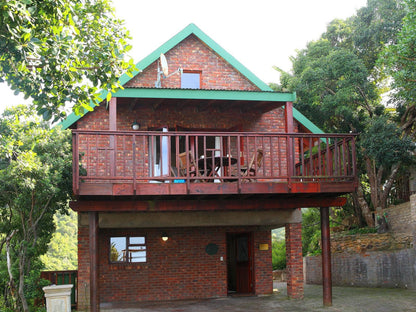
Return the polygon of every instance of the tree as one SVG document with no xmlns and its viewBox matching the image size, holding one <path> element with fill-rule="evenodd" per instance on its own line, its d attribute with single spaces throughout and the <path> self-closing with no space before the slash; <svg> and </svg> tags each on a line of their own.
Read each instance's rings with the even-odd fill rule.
<svg viewBox="0 0 416 312">
<path fill-rule="evenodd" d="M 396 43 L 396 32 L 401 28 L 401 19 L 404 14 L 402 1 L 392 0 L 369 0 L 367 6 L 359 10 L 356 15 L 344 21 L 334 20 L 319 40 L 308 44 L 306 49 L 300 51 L 292 59 L 294 73 L 281 75 L 282 88 L 297 92 L 297 101 L 294 105 L 326 132 L 352 132 L 361 133 L 364 139 L 367 133 L 371 138 L 363 143 L 358 151 L 358 160 L 360 182 L 356 193 L 352 194 L 356 208 L 369 226 L 374 226 L 371 210 L 384 206 L 397 174 L 397 166 L 406 162 L 411 148 L 406 140 L 394 131 L 392 137 L 387 136 L 392 124 L 386 121 L 388 116 L 382 104 L 380 94 L 384 91 L 379 84 L 382 78 L 376 62 L 380 51 L 384 49 L 386 43 Z M 396 163 L 380 164 L 381 159 L 370 153 L 369 144 L 378 135 L 386 135 L 390 143 L 403 147 L 396 157 L 389 159 Z M 390 146 L 381 143 L 377 148 L 388 157 Z M 380 131 L 369 135 L 369 131 Z M 385 126 L 379 129 L 374 125 Z M 368 182 L 370 187 L 366 188 Z M 393 7 L 396 11 L 392 12 Z"/>
<path fill-rule="evenodd" d="M 0 0 L 2 14 L 0 14 L 0 82 L 6 81 L 16 93 L 23 92 L 26 98 L 31 96 L 38 112 L 47 120 L 53 117 L 57 120 L 65 117 L 64 107 L 68 104 L 73 105 L 72 110 L 77 114 L 83 114 L 85 110 L 91 110 L 90 99 L 97 103 L 102 101 L 98 93 L 99 89 L 109 90 L 108 99 L 119 86 L 118 79 L 124 70 L 130 74 L 135 68 L 132 60 L 124 60 L 125 54 L 131 47 L 126 41 L 129 37 L 128 33 L 122 26 L 122 22 L 114 17 L 109 0 L 86 0 L 82 1 L 64 0 Z"/>
<path fill-rule="evenodd" d="M 53 221 L 54 214 L 58 211 L 65 212 L 68 206 L 69 194 L 71 194 L 71 148 L 69 132 L 55 128 L 50 130 L 48 125 L 35 117 L 33 109 L 27 109 L 22 105 L 4 112 L 0 121 L 0 182 L 0 239 L 1 256 L 7 257 L 0 262 L 7 263 L 7 276 L 6 285 L 0 285 L 8 291 L 2 293 L 7 295 L 6 305 L 14 311 L 29 311 L 30 307 L 27 298 L 29 288 L 28 279 L 33 280 L 33 274 L 37 273 L 38 257 L 46 252 L 48 243 L 55 228 Z"/>
<path fill-rule="evenodd" d="M 77 215 L 73 210 L 69 210 L 67 215 L 59 213 L 54 216 L 54 221 L 56 226 L 56 230 L 54 233 L 48 246 L 48 250 L 46 254 L 40 256 L 40 260 L 42 261 L 45 270 L 50 270 L 54 271 L 59 270 L 77 270 Z"/>
<path fill-rule="evenodd" d="M 280 228 L 272 231 L 272 262 L 273 270 L 281 270 L 286 268 L 286 251 L 285 232 L 284 228 Z"/>
<path fill-rule="evenodd" d="M 375 68 L 380 54 L 386 45 L 394 44 L 398 39 L 397 35 L 402 27 L 402 21 L 405 13 L 403 0 L 367 0 L 367 6 L 361 8 L 357 12 L 351 19 L 352 27 L 353 31 L 351 32 L 353 44 L 353 49 L 357 55 L 364 63 L 368 71 L 372 72 Z"/>
<path fill-rule="evenodd" d="M 387 72 L 393 79 L 392 88 L 396 91 L 393 94 L 398 110 L 403 112 L 402 117 L 402 127 L 407 135 L 412 135 L 415 139 L 416 117 L 416 90 L 415 86 L 416 80 L 416 2 L 409 0 L 404 1 L 407 6 L 406 15 L 403 21 L 403 26 L 398 36 L 397 43 L 389 45 L 386 49 L 381 62 L 386 68 Z"/>
<path fill-rule="evenodd" d="M 309 43 L 306 49 L 298 52 L 297 57 L 292 59 L 293 67 L 293 78 L 288 87 L 297 92 L 298 101 L 294 104 L 315 123 L 328 132 L 360 132 L 363 127 L 363 121 L 367 116 L 371 116 L 376 112 L 378 96 L 375 84 L 367 80 L 369 74 L 363 63 L 353 52 L 343 48 L 333 47 L 327 39 L 322 39 Z"/>
<path fill-rule="evenodd" d="M 366 130 L 362 135 L 360 142 L 361 151 L 363 156 L 370 187 L 371 202 L 374 208 L 385 208 L 388 196 L 401 166 L 410 164 L 414 161 L 412 152 L 416 148 L 410 139 L 402 136 L 401 131 L 395 123 L 388 120 L 384 115 L 383 117 L 371 120 Z"/>
<path fill-rule="evenodd" d="M 320 213 L 318 209 L 312 208 L 303 208 L 302 211 L 302 252 L 303 256 L 305 256 L 321 254 L 321 248 L 320 244 L 321 238 L 320 217 Z"/>
</svg>

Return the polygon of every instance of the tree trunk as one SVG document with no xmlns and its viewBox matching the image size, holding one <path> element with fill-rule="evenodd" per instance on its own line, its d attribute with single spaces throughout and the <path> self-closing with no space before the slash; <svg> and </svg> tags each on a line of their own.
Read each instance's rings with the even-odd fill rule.
<svg viewBox="0 0 416 312">
<path fill-rule="evenodd" d="M 13 230 L 11 234 L 6 238 L 6 256 L 7 268 L 9 276 L 9 281 L 8 286 L 10 291 L 11 301 L 11 307 L 15 310 L 17 309 L 16 302 L 17 300 L 15 292 L 14 278 L 13 277 L 11 264 L 10 253 L 10 241 L 14 235 L 17 231 L 18 230 Z"/>
<path fill-rule="evenodd" d="M 390 193 L 393 183 L 396 178 L 399 168 L 400 163 L 399 163 L 392 165 L 391 173 L 387 180 L 387 181 L 384 186 L 384 189 L 381 196 L 380 205 L 382 209 L 386 208 L 387 200 L 388 197 Z"/>
<path fill-rule="evenodd" d="M 22 304 L 23 310 L 25 312 L 29 312 L 29 307 L 26 299 L 24 293 L 24 282 L 25 262 L 26 253 L 24 249 L 22 250 L 21 248 L 20 252 L 19 267 L 19 289 L 18 291 L 20 299 Z M 25 247 L 20 247 L 23 248 Z"/>
<path fill-rule="evenodd" d="M 379 195 L 378 197 L 379 189 L 379 182 L 378 178 L 379 176 L 377 173 L 376 167 L 374 161 L 369 158 L 370 157 L 364 156 L 365 164 L 370 186 L 370 194 L 371 202 L 375 210 L 379 205 Z M 361 192 L 362 194 L 362 190 L 361 188 Z M 382 170 L 384 169 L 379 169 Z"/>
<path fill-rule="evenodd" d="M 372 213 L 364 197 L 364 196 L 361 184 L 359 183 L 357 190 L 357 200 L 363 216 L 366 222 L 369 227 L 374 227 L 375 225 L 374 219 L 373 218 Z"/>
<path fill-rule="evenodd" d="M 353 203 L 354 212 L 356 216 L 359 220 L 359 225 L 360 227 L 365 225 L 366 223 L 365 219 L 363 217 L 362 211 L 358 198 L 357 192 L 355 192 L 351 194 L 351 195 Z"/>
</svg>

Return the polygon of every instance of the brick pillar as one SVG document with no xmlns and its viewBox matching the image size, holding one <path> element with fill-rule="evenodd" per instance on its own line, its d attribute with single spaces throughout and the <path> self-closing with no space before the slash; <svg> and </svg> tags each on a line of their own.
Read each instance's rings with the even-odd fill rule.
<svg viewBox="0 0 416 312">
<path fill-rule="evenodd" d="M 88 218 L 88 214 L 84 213 L 78 213 L 78 279 L 77 283 L 78 301 L 78 311 L 90 311 L 90 274 L 89 251 L 89 237 Z"/>
<path fill-rule="evenodd" d="M 295 223 L 293 224 L 286 224 L 285 230 L 286 246 L 286 258 L 287 280 L 287 294 L 289 298 L 296 299 L 302 299 L 304 295 L 303 278 L 303 260 L 302 256 L 301 223 Z"/>
</svg>

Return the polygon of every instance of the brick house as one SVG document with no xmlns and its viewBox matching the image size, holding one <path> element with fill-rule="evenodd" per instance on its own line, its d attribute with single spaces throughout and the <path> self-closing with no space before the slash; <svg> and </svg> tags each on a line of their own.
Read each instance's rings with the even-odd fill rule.
<svg viewBox="0 0 416 312">
<path fill-rule="evenodd" d="M 292 106 L 296 94 L 274 92 L 196 26 L 191 24 L 136 65 L 141 71 L 132 77 L 120 77 L 124 89 L 117 92 L 108 103 L 102 103 L 82 117 L 71 115 L 61 125 L 73 130 L 73 189 L 76 199 L 70 205 L 79 215 L 78 252 L 78 309 L 96 311 L 101 306 L 116 306 L 120 303 L 161 300 L 222 297 L 232 294 L 269 294 L 273 292 L 272 274 L 271 229 L 284 226 L 286 230 L 288 281 L 288 297 L 303 298 L 303 269 L 301 243 L 301 207 L 320 207 L 325 217 L 330 206 L 341 206 L 345 200 L 339 196 L 354 191 L 356 183 L 354 135 L 326 135 Z M 323 229 L 328 228 L 327 219 L 323 217 Z"/>
</svg>

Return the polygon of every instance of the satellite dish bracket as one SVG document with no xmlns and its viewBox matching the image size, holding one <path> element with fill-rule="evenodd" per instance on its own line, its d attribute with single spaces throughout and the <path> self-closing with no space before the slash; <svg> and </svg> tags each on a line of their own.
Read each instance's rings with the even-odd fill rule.
<svg viewBox="0 0 416 312">
<path fill-rule="evenodd" d="M 174 72 L 170 74 L 168 74 L 168 65 L 166 59 L 166 58 L 162 52 L 159 59 L 158 58 L 157 76 L 157 80 L 155 83 L 155 87 L 157 88 L 161 88 L 161 78 L 165 79 L 168 78 L 173 75 L 179 73 L 182 75 L 183 71 L 181 67 L 180 67 Z"/>
</svg>

